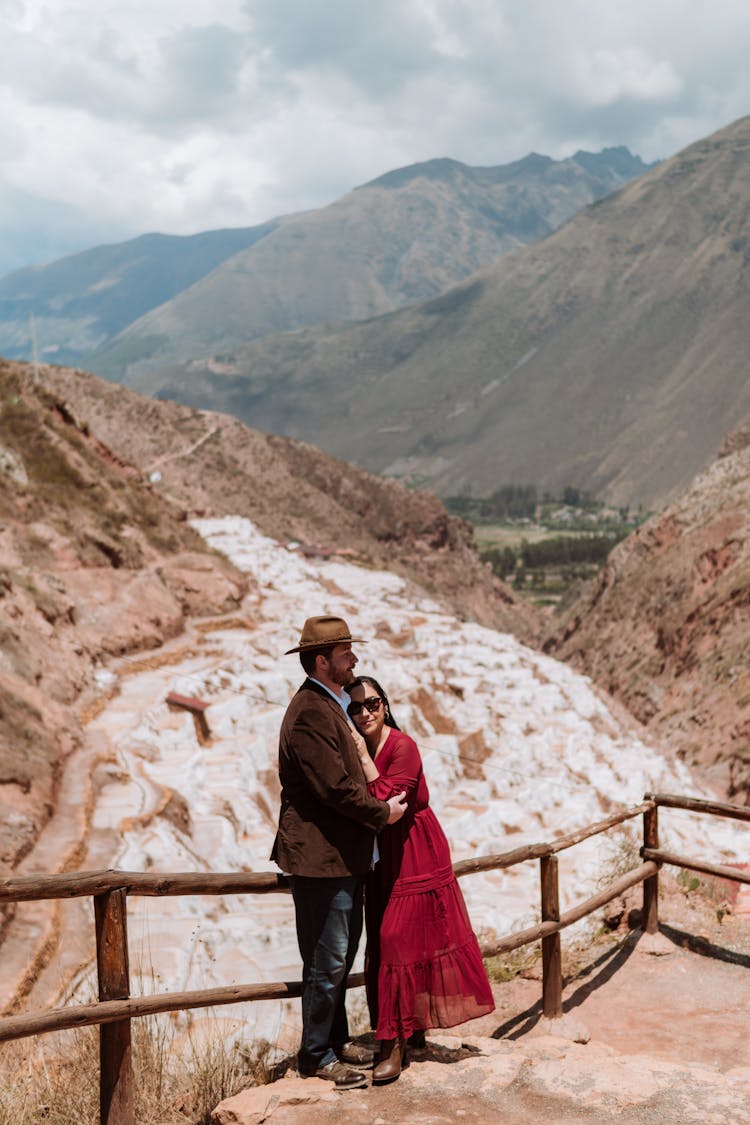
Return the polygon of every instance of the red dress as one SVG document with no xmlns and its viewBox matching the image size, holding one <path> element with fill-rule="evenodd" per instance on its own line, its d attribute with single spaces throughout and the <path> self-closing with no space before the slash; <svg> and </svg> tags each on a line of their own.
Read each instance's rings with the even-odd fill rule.
<svg viewBox="0 0 750 1125">
<path fill-rule="evenodd" d="M 380 860 L 367 878 L 365 907 L 367 924 L 366 988 L 371 1020 L 378 1040 L 408 1037 L 414 1030 L 454 1026 L 494 1010 L 492 993 L 462 895 L 452 869 L 449 844 L 429 804 L 429 795 L 416 742 L 405 734 L 392 728 L 375 761 L 381 776 L 368 785 L 369 792 L 384 801 L 400 791 L 407 794 L 407 812 L 398 822 L 385 828 L 378 838 Z"/>
</svg>

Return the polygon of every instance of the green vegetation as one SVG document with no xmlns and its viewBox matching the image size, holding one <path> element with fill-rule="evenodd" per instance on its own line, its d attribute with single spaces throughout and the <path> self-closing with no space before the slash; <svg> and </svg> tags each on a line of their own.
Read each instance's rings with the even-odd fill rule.
<svg viewBox="0 0 750 1125">
<path fill-rule="evenodd" d="M 523 593 L 527 593 L 537 606 L 554 605 L 573 583 L 588 580 L 595 575 L 614 546 L 633 531 L 643 518 L 643 513 L 632 515 L 627 507 L 613 509 L 573 486 L 566 486 L 559 497 L 540 492 L 535 485 L 506 484 L 499 487 L 488 497 L 455 496 L 445 499 L 447 509 L 473 523 L 481 558 L 492 567 L 494 573 Z"/>
<path fill-rule="evenodd" d="M 560 495 L 556 496 L 547 491 L 540 493 L 535 484 L 504 484 L 487 497 L 464 495 L 445 497 L 444 502 L 447 509 L 478 526 L 500 523 L 529 521 L 544 525 L 545 529 L 566 531 L 599 529 L 609 531 L 625 527 L 629 530 L 644 518 L 643 513 L 631 514 L 629 507 L 610 508 L 587 492 L 570 485 L 564 486 Z"/>
<path fill-rule="evenodd" d="M 447 497 L 445 501 L 446 508 L 472 522 L 501 521 L 525 518 L 534 519 L 539 501 L 535 485 L 511 485 L 502 485 L 487 498 L 477 498 L 462 496 Z"/>
<path fill-rule="evenodd" d="M 682 869 L 677 877 L 678 882 L 687 895 L 700 889 L 701 885 L 701 880 L 691 872 Z"/>
</svg>

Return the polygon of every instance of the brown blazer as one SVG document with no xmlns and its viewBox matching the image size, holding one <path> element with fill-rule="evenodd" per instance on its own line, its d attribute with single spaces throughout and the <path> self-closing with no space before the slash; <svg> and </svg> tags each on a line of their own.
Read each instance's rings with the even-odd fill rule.
<svg viewBox="0 0 750 1125">
<path fill-rule="evenodd" d="M 279 774 L 281 785 L 281 805 L 278 829 L 270 858 L 287 874 L 314 877 L 340 877 L 366 874 L 372 861 L 374 835 L 386 825 L 389 815 L 389 804 L 370 796 L 345 713 L 328 692 L 308 678 L 293 697 L 282 722 L 279 744 Z"/>
</svg>

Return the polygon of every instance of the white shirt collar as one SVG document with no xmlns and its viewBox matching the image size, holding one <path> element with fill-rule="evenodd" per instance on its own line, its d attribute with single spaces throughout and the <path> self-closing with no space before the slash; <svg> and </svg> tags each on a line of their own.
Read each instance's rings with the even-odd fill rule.
<svg viewBox="0 0 750 1125">
<path fill-rule="evenodd" d="M 349 695 L 342 687 L 340 694 L 336 693 L 326 685 L 314 677 L 310 676 L 310 680 L 325 690 L 341 707 L 348 719 L 347 709 L 351 700 Z"/>
</svg>

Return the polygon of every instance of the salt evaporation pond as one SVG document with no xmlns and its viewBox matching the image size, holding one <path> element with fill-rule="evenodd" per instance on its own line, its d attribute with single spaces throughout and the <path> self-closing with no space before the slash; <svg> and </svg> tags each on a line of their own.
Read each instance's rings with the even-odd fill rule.
<svg viewBox="0 0 750 1125">
<path fill-rule="evenodd" d="M 354 634 L 369 640 L 358 647 L 359 671 L 373 674 L 387 687 L 399 724 L 418 740 L 434 807 L 451 843 L 454 860 L 496 853 L 570 832 L 640 800 L 650 789 L 703 796 L 683 764 L 668 761 L 611 713 L 588 679 L 504 634 L 458 620 L 399 577 L 337 560 L 311 559 L 260 534 L 247 519 L 223 518 L 194 523 L 205 539 L 253 577 L 255 584 L 236 620 L 206 626 L 189 652 L 135 671 L 127 660 L 108 672 L 120 690 L 89 727 L 109 743 L 112 759 L 97 799 L 92 826 L 117 840 L 107 866 L 148 872 L 267 870 L 278 808 L 276 765 L 278 731 L 284 709 L 303 677 L 297 657 L 281 655 L 296 641 L 305 617 L 330 611 L 346 618 Z M 141 966 L 142 990 L 177 991 L 300 978 L 291 899 L 286 895 L 129 899 L 130 963 Z M 531 862 L 503 871 L 465 877 L 461 884 L 480 940 L 533 923 L 538 917 L 538 866 Z M 562 909 L 594 893 L 623 850 L 638 848 L 639 821 L 614 833 L 594 838 L 559 856 Z M 742 851 L 742 833 L 732 823 L 664 813 L 662 835 L 665 846 L 733 861 Z M 215 1017 L 227 1033 L 263 1037 L 293 1048 L 298 1025 L 297 1001 L 217 1008 Z M 170 691 L 207 700 L 211 740 L 201 746 L 189 714 L 170 710 L 164 700 Z M 361 990 L 349 996 L 354 1009 L 364 1009 Z"/>
</svg>

